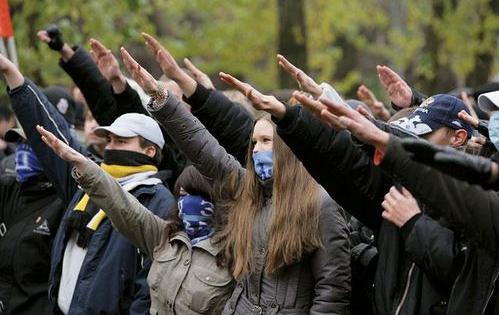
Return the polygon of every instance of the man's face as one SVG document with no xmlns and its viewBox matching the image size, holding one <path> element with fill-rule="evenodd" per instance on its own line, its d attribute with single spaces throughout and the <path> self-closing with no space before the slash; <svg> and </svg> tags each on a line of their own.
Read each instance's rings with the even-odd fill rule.
<svg viewBox="0 0 499 315">
<path fill-rule="evenodd" d="M 452 132 L 448 129 L 450 128 L 443 127 L 438 129 L 437 130 L 423 136 L 423 138 L 424 138 L 433 144 L 446 146 L 450 145 L 452 137 Z"/>
<path fill-rule="evenodd" d="M 94 131 L 99 125 L 97 122 L 90 113 L 87 113 L 84 123 L 84 134 L 86 141 L 88 145 L 100 145 L 105 143 L 106 141 L 105 139 L 97 136 Z"/>
<path fill-rule="evenodd" d="M 140 153 L 146 154 L 146 148 L 142 148 L 140 145 L 139 136 L 131 137 L 120 137 L 113 134 L 109 132 L 107 139 L 107 143 L 105 147 L 106 150 L 121 150 L 132 151 Z"/>
</svg>

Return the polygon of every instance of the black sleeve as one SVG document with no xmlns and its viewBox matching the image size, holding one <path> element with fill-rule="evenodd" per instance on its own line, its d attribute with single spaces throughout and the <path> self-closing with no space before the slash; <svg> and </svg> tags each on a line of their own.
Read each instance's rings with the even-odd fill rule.
<svg viewBox="0 0 499 315">
<path fill-rule="evenodd" d="M 277 132 L 293 152 L 302 162 L 308 171 L 328 192 L 337 203 L 371 229 L 377 231 L 381 222 L 381 203 L 385 194 L 391 185 L 391 179 L 383 173 L 381 169 L 373 165 L 370 156 L 358 145 L 354 143 L 350 134 L 345 131 L 337 132 L 316 118 L 308 111 L 299 106 L 288 107 L 284 118 L 277 122 Z"/>
<path fill-rule="evenodd" d="M 114 98 L 117 105 L 115 116 L 114 120 L 115 119 L 120 116 L 127 113 L 138 113 L 142 114 L 149 115 L 149 114 L 143 105 L 139 95 L 137 91 L 130 86 L 127 81 L 126 86 L 124 91 L 118 94 L 112 92 Z"/>
<path fill-rule="evenodd" d="M 106 126 L 111 124 L 116 119 L 118 107 L 115 99 L 113 95 L 111 85 L 106 78 L 102 75 L 97 66 L 87 52 L 80 46 L 74 48 L 76 53 L 65 63 L 62 59 L 59 63 L 62 68 L 72 79 L 76 85 L 81 91 L 87 103 L 92 114 L 100 126 Z"/>
<path fill-rule="evenodd" d="M 413 161 L 408 153 L 403 148 L 400 140 L 395 137 L 391 137 L 382 162 L 379 166 L 387 171 L 396 175 L 401 184 L 407 188 L 417 199 L 432 209 L 436 214 L 446 218 L 450 222 L 457 227 L 464 230 L 469 238 L 473 239 L 479 243 L 481 247 L 486 249 L 495 257 L 499 257 L 499 216 L 496 215 L 499 208 L 499 196 L 495 191 L 485 190 L 479 186 L 470 184 L 456 179 L 439 171 L 420 163 Z"/>
<path fill-rule="evenodd" d="M 192 112 L 227 151 L 227 152 L 235 157 L 242 165 L 246 165 L 246 157 L 249 143 L 253 128 L 254 120 L 250 113 L 239 104 L 231 101 L 220 91 L 205 88 L 201 84 L 197 84 L 196 90 L 192 96 L 185 100 L 192 108 Z"/>
<path fill-rule="evenodd" d="M 434 279 L 440 283 L 444 283 L 450 288 L 454 282 L 457 275 L 461 269 L 462 264 L 461 247 L 459 243 L 458 238 L 453 231 L 445 227 L 427 215 L 420 213 L 409 220 L 401 229 L 401 234 L 404 240 L 405 250 L 413 261 L 429 275 Z"/>
</svg>

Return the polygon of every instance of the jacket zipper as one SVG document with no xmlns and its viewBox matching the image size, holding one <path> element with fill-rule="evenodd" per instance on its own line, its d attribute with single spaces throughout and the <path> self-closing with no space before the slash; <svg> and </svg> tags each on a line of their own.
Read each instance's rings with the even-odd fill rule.
<svg viewBox="0 0 499 315">
<path fill-rule="evenodd" d="M 490 294 L 489 292 L 486 302 L 484 306 L 484 308 L 482 312 L 482 315 L 486 313 L 485 312 L 492 296 L 495 290 L 495 289 L 491 290 L 490 289 Z M 492 284 L 493 287 L 499 276 L 499 269 L 496 269 Z"/>
<path fill-rule="evenodd" d="M 403 295 L 398 305 L 396 310 L 395 315 L 399 315 L 399 314 L 407 296 L 410 284 L 411 283 L 412 273 L 414 269 L 415 265 L 415 263 L 412 263 L 408 273 L 406 284 Z"/>
</svg>

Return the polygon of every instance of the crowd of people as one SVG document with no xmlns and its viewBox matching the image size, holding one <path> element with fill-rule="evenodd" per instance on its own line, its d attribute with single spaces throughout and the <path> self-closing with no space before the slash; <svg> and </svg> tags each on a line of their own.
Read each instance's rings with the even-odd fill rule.
<svg viewBox="0 0 499 315">
<path fill-rule="evenodd" d="M 378 66 L 375 70 L 392 104 L 386 106 L 363 84 L 357 91 L 358 99 L 345 100 L 330 83 L 319 83 L 280 54 L 275 62 L 298 82 L 300 89 L 284 100 L 266 94 L 222 71 L 218 78 L 240 94 L 216 90 L 210 78 L 186 58 L 181 68 L 171 53 L 150 35 L 143 33 L 144 43 L 165 74 L 157 80 L 122 47 L 119 53 L 129 77 L 125 77 L 114 54 L 97 39 L 90 39 L 91 51 L 65 43 L 57 26 L 51 25 L 37 34 L 40 40 L 61 57 L 59 64 L 75 84 L 71 90 L 60 87 L 40 88 L 0 54 L 0 71 L 6 83 L 10 106 L 0 106 L 0 314 L 389 314 L 393 315 L 462 314 L 499 314 L 499 211 L 499 154 L 499 83 L 491 83 L 472 92 L 461 90 L 428 96 L 412 87 L 388 66 Z"/>
</svg>

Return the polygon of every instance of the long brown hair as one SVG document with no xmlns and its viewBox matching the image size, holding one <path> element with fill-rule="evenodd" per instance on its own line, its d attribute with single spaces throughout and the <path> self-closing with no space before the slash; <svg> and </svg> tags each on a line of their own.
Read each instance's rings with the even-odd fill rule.
<svg viewBox="0 0 499 315">
<path fill-rule="evenodd" d="M 277 134 L 275 126 L 267 116 L 262 118 L 271 123 L 274 129 L 273 142 L 273 171 L 272 210 L 270 223 L 268 229 L 268 249 L 265 269 L 267 273 L 273 273 L 284 267 L 300 261 L 303 255 L 310 252 L 322 246 L 319 231 L 319 210 L 318 185 L 304 168 L 300 162 Z M 265 203 L 264 189 L 255 173 L 252 157 L 253 145 L 251 144 L 248 149 L 246 167 L 246 173 L 243 179 L 238 180 L 236 175 L 228 177 L 226 185 L 235 185 L 239 188 L 227 205 L 230 209 L 227 215 L 227 221 L 219 235 L 225 244 L 225 256 L 233 270 L 233 275 L 237 280 L 253 271 L 253 231 L 257 214 L 261 211 Z"/>
</svg>

